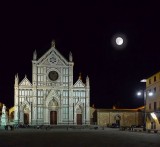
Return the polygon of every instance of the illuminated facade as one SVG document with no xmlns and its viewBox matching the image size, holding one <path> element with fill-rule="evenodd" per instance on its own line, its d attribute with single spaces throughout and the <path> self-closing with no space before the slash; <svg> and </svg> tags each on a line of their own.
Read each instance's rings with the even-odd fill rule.
<svg viewBox="0 0 160 147">
<path fill-rule="evenodd" d="M 74 65 L 71 52 L 69 55 L 69 61 L 62 56 L 55 47 L 55 43 L 53 40 L 51 47 L 41 58 L 37 59 L 37 55 L 36 50 L 33 54 L 32 67 L 32 84 L 26 76 L 20 83 L 18 75 L 15 76 L 14 95 L 14 123 L 17 124 L 22 123 L 20 124 L 40 125 L 38 124 L 55 125 L 85 125 L 90 124 L 90 89 L 89 78 L 87 75 L 85 84 L 82 82 L 81 75 L 75 84 L 73 82 L 73 67 Z"/>
<path fill-rule="evenodd" d="M 146 84 L 146 128 L 149 129 L 156 129 L 160 130 L 160 72 L 157 73 L 147 79 Z M 151 96 L 147 95 L 151 92 L 154 94 Z"/>
</svg>

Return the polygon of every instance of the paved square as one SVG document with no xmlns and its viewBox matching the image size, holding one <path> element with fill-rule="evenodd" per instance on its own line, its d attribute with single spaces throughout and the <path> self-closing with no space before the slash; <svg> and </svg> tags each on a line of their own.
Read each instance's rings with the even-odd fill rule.
<svg viewBox="0 0 160 147">
<path fill-rule="evenodd" d="M 105 128 L 104 130 L 100 129 L 96 130 L 72 129 L 67 130 L 63 129 L 42 130 L 40 129 L 19 129 L 12 131 L 10 131 L 0 130 L 0 146 L 3 147 L 8 147 L 12 146 L 19 147 L 21 146 L 26 147 L 34 146 L 43 147 L 59 147 L 63 146 L 76 147 L 74 146 L 85 147 L 115 147 L 119 146 L 120 147 L 159 147 L 160 145 L 160 134 L 138 132 L 120 131 L 117 129 Z"/>
</svg>

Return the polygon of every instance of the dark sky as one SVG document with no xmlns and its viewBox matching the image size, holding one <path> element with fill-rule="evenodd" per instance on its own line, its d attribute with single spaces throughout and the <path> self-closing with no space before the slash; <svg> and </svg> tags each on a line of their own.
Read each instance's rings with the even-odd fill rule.
<svg viewBox="0 0 160 147">
<path fill-rule="evenodd" d="M 32 65 L 31 63 L 33 51 L 36 49 L 39 57 L 48 50 L 52 39 L 55 39 L 57 48 L 61 54 L 67 58 L 70 51 L 72 52 L 75 65 L 74 68 L 74 81 L 76 81 L 81 71 L 84 83 L 87 75 L 90 77 L 91 95 L 91 105 L 94 104 L 99 108 L 112 108 L 112 105 L 116 105 L 122 108 L 134 108 L 143 105 L 143 98 L 139 99 L 135 94 L 137 90 L 145 88 L 145 84 L 139 82 L 141 79 L 146 78 L 159 71 L 160 67 L 160 43 L 159 39 L 160 27 L 160 13 L 158 9 L 158 3 L 154 3 L 151 1 L 145 1 L 145 3 L 140 3 L 137 1 L 126 1 L 121 0 L 117 1 L 107 2 L 94 1 L 82 2 L 61 1 L 52 3 L 28 2 L 21 2 L 15 1 L 11 3 L 7 3 L 1 4 L 0 13 L 0 49 L 1 53 L 0 62 L 0 101 L 5 103 L 9 107 L 13 106 L 14 100 L 14 78 L 16 73 L 18 73 L 21 81 L 23 79 L 26 73 L 31 82 Z M 125 34 L 128 44 L 123 50 L 116 50 L 111 43 L 111 38 L 118 33 Z"/>
</svg>

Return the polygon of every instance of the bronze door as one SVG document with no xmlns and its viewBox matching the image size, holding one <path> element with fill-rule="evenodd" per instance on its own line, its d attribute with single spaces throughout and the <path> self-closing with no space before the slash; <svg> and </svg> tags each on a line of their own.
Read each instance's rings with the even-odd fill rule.
<svg viewBox="0 0 160 147">
<path fill-rule="evenodd" d="M 50 114 L 50 124 L 52 125 L 56 125 L 57 123 L 57 112 L 55 111 L 51 111 Z"/>
<path fill-rule="evenodd" d="M 77 125 L 82 125 L 82 114 L 77 114 Z"/>
<path fill-rule="evenodd" d="M 28 113 L 24 113 L 24 124 L 27 124 L 25 125 L 29 124 L 29 114 Z"/>
</svg>

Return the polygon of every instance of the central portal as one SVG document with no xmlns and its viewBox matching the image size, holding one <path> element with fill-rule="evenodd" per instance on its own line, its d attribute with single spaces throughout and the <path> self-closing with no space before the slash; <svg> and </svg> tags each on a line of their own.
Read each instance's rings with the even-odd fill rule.
<svg viewBox="0 0 160 147">
<path fill-rule="evenodd" d="M 82 114 L 77 114 L 77 125 L 82 125 Z"/>
<path fill-rule="evenodd" d="M 57 123 L 57 111 L 50 111 L 50 124 L 52 125 L 56 125 Z"/>
<path fill-rule="evenodd" d="M 29 124 L 29 114 L 28 113 L 24 113 L 24 124 L 27 125 Z"/>
</svg>

